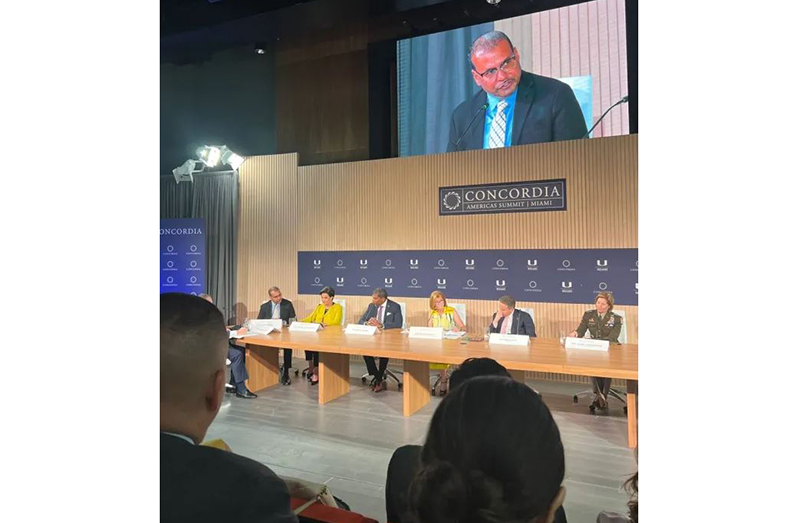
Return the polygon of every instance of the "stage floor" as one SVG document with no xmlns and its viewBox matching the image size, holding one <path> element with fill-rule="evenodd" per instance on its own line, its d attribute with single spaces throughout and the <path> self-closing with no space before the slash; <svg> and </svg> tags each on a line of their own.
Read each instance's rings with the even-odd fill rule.
<svg viewBox="0 0 798 523">
<path fill-rule="evenodd" d="M 222 438 L 237 453 L 264 463 L 278 474 L 327 484 L 334 495 L 346 501 L 353 510 L 385 523 L 384 489 L 387 467 L 393 451 L 404 444 L 423 444 L 429 422 L 441 398 L 433 397 L 430 403 L 411 417 L 403 417 L 402 396 L 391 379 L 388 383 L 389 390 L 375 395 L 358 378 L 365 372 L 365 365 L 351 364 L 351 393 L 324 405 L 318 405 L 318 389 L 292 373 L 292 386 L 277 386 L 261 392 L 256 400 L 246 400 L 227 394 L 218 416 L 209 429 L 206 439 Z M 573 404 L 572 395 L 586 385 L 527 380 L 527 384 L 542 393 L 560 428 L 566 455 L 566 515 L 570 523 L 593 522 L 601 510 L 612 510 L 625 513 L 628 496 L 619 488 L 624 480 L 636 470 L 633 451 L 626 447 L 626 418 L 619 403 L 611 400 L 609 414 L 590 415 L 587 406 L 589 399 L 581 397 L 578 405 Z M 306 362 L 295 359 L 294 363 L 304 368 Z"/>
</svg>

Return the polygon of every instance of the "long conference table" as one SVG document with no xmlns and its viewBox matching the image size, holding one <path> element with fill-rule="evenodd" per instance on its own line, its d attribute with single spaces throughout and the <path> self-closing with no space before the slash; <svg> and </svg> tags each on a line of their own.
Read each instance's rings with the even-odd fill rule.
<svg viewBox="0 0 798 523">
<path fill-rule="evenodd" d="M 490 344 L 485 341 L 413 339 L 398 330 L 379 331 L 373 336 L 345 334 L 340 326 L 331 326 L 315 332 L 290 332 L 287 328 L 264 335 L 246 337 L 239 341 L 245 343 L 247 351 L 246 365 L 249 375 L 247 385 L 250 390 L 258 391 L 277 385 L 279 381 L 279 348 L 286 348 L 319 351 L 319 404 L 325 404 L 348 393 L 350 389 L 349 355 L 383 357 L 404 360 L 403 406 L 404 416 L 410 416 L 430 402 L 430 384 L 429 363 L 460 364 L 469 357 L 491 357 L 508 369 L 515 379 L 523 382 L 524 372 L 531 371 L 625 379 L 627 384 L 628 428 L 628 447 L 637 447 L 637 409 L 638 348 L 636 344 L 611 345 L 609 351 L 565 350 L 556 339 L 531 338 L 528 347 Z"/>
</svg>

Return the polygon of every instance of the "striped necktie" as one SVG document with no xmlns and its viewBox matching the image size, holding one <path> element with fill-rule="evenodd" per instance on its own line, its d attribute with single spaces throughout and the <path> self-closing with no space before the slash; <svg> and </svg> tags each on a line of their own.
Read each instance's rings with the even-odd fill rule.
<svg viewBox="0 0 798 523">
<path fill-rule="evenodd" d="M 505 100 L 502 100 L 497 103 L 496 112 L 492 121 L 489 136 L 489 149 L 504 147 L 505 145 L 506 127 L 506 117 L 504 110 L 508 105 Z"/>
</svg>

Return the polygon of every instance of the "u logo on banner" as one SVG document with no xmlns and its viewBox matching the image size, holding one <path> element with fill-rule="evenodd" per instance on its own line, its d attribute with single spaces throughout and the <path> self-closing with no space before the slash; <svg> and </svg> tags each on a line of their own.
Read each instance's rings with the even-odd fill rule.
<svg viewBox="0 0 798 523">
<path fill-rule="evenodd" d="M 567 282 L 563 281 L 562 284 L 562 288 L 567 289 L 571 289 L 572 287 L 572 282 Z"/>
<path fill-rule="evenodd" d="M 607 267 L 608 263 L 606 259 L 604 260 L 597 260 L 597 266 L 600 267 Z"/>
<path fill-rule="evenodd" d="M 504 280 L 496 280 L 496 285 L 499 287 L 504 287 L 506 283 L 506 281 Z"/>
<path fill-rule="evenodd" d="M 410 266 L 417 266 L 418 264 L 418 259 L 410 259 Z"/>
<path fill-rule="evenodd" d="M 343 284 L 344 282 L 344 278 L 342 277 L 337 277 L 336 280 L 338 284 Z"/>
<path fill-rule="evenodd" d="M 468 266 L 473 266 L 475 262 L 475 260 L 473 259 L 466 259 L 465 261 L 465 265 Z"/>
<path fill-rule="evenodd" d="M 437 284 L 440 286 L 442 286 L 446 284 L 446 280 L 445 278 L 443 279 L 437 279 Z"/>
<path fill-rule="evenodd" d="M 393 278 L 385 278 L 384 280 L 386 284 L 392 284 L 393 280 Z"/>
</svg>

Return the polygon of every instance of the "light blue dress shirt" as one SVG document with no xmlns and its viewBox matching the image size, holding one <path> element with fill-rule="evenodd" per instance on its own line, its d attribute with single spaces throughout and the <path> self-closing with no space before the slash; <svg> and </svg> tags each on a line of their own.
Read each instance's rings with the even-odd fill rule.
<svg viewBox="0 0 798 523">
<path fill-rule="evenodd" d="M 498 102 L 503 99 L 486 92 L 489 105 L 486 110 L 485 123 L 483 137 L 483 149 L 489 149 L 489 137 L 492 122 L 496 114 L 496 109 Z M 518 89 L 505 99 L 507 103 L 507 107 L 505 108 L 506 120 L 505 147 L 512 146 L 512 135 L 514 110 Z"/>
</svg>

